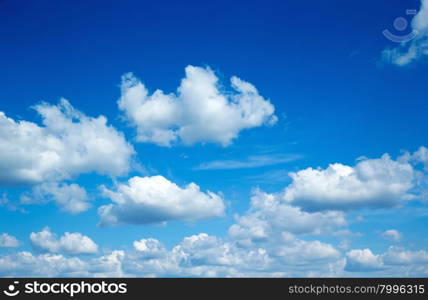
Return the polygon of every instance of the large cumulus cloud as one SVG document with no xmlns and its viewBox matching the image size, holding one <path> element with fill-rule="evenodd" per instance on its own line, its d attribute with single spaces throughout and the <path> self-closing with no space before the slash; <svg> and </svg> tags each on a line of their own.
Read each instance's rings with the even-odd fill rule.
<svg viewBox="0 0 428 300">
<path fill-rule="evenodd" d="M 274 106 L 260 95 L 253 85 L 236 77 L 231 77 L 231 84 L 234 92 L 229 92 L 220 87 L 218 78 L 211 69 L 192 66 L 187 66 L 185 70 L 185 76 L 182 80 L 176 94 L 166 94 L 159 89 L 150 94 L 146 86 L 130 73 L 123 76 L 121 88 L 121 97 L 118 102 L 119 109 L 123 111 L 125 117 L 137 130 L 137 141 L 154 143 L 163 146 L 170 146 L 173 142 L 181 141 L 187 145 L 203 142 L 210 142 L 219 143 L 225 146 L 229 145 L 238 134 L 242 130 L 275 123 L 277 118 L 274 114 Z"/>
<path fill-rule="evenodd" d="M 123 135 L 107 123 L 107 119 L 103 116 L 95 117 L 89 117 L 73 108 L 67 100 L 62 99 L 58 105 L 51 105 L 47 103 L 42 103 L 34 107 L 35 111 L 42 117 L 42 127 L 35 123 L 26 121 L 16 121 L 8 117 L 0 111 L 0 184 L 32 184 L 69 179 L 79 174 L 93 172 L 105 175 L 117 176 L 126 174 L 129 170 L 131 157 L 134 152 L 133 147 L 127 143 Z"/>
</svg>

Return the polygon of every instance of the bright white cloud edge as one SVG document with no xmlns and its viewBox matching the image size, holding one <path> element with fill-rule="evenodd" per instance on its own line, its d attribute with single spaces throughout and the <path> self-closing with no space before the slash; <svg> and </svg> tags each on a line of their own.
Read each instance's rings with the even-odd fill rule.
<svg viewBox="0 0 428 300">
<path fill-rule="evenodd" d="M 146 86 L 131 73 L 122 76 L 121 96 L 118 102 L 119 109 L 123 111 L 125 119 L 137 129 L 137 141 L 154 143 L 161 146 L 171 146 L 180 142 L 186 145 L 191 145 L 197 143 L 218 143 L 224 146 L 230 145 L 233 139 L 237 138 L 240 131 L 264 125 L 272 125 L 278 120 L 274 113 L 274 106 L 259 94 L 255 86 L 236 77 L 231 77 L 231 86 L 235 92 L 226 92 L 220 86 L 218 76 L 209 68 L 203 68 L 188 65 L 185 69 L 185 76 L 181 81 L 176 93 L 166 94 L 160 90 L 155 90 L 151 95 Z"/>
<path fill-rule="evenodd" d="M 0 111 L 0 177 L 0 185 L 10 185 L 17 184 L 24 185 L 42 183 L 67 179 L 73 179 L 80 174 L 95 172 L 103 175 L 116 176 L 125 175 L 130 169 L 131 158 L 134 153 L 133 147 L 126 142 L 123 134 L 107 124 L 107 120 L 103 115 L 96 118 L 86 116 L 77 110 L 65 99 L 61 99 L 59 105 L 51 105 L 47 103 L 42 103 L 33 107 L 42 118 L 43 127 L 35 123 L 26 121 L 16 121 L 8 117 Z"/>
<path fill-rule="evenodd" d="M 100 225 L 105 226 L 129 224 L 144 224 L 163 223 L 169 221 L 181 221 L 192 222 L 200 220 L 224 216 L 225 205 L 221 196 L 215 193 L 209 191 L 205 192 L 200 191 L 200 187 L 193 182 L 184 187 L 180 187 L 162 176 L 141 177 L 136 176 L 129 179 L 127 184 L 119 183 L 115 189 L 111 190 L 105 187 L 101 187 L 104 196 L 112 200 L 111 204 L 101 206 L 98 210 L 100 217 Z"/>
</svg>

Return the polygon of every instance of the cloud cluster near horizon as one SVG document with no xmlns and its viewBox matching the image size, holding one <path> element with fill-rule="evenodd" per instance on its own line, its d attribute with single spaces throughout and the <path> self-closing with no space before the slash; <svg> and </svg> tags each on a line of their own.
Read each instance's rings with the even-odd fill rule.
<svg viewBox="0 0 428 300">
<path fill-rule="evenodd" d="M 202 232 L 188 236 L 169 249 L 155 237 L 141 236 L 131 242 L 133 249 L 108 250 L 84 233 L 67 232 L 59 236 L 47 226 L 38 232 L 30 232 L 29 239 L 34 252 L 20 251 L 0 255 L 0 274 L 10 276 L 296 276 L 342 276 L 364 272 L 387 275 L 396 274 L 423 276 L 428 274 L 428 253 L 424 250 L 407 249 L 401 245 L 403 234 L 396 229 L 382 229 L 375 234 L 393 245 L 382 254 L 365 247 L 353 248 L 347 241 L 358 234 L 349 229 L 349 214 L 366 209 L 390 209 L 402 207 L 411 202 L 423 201 L 426 189 L 428 166 L 428 149 L 423 146 L 413 152 L 406 152 L 396 158 L 386 153 L 377 158 L 361 158 L 351 165 L 336 162 L 324 167 L 306 167 L 288 173 L 289 184 L 277 191 L 268 193 L 258 188 L 253 189 L 247 211 L 236 215 L 225 236 L 216 236 Z M 124 177 L 131 173 L 136 151 L 121 132 L 109 124 L 105 116 L 91 117 L 74 108 L 69 101 L 63 99 L 56 105 L 41 103 L 33 107 L 41 117 L 41 125 L 27 121 L 17 121 L 0 112 L 0 186 L 20 185 L 28 189 L 19 197 L 22 205 L 53 203 L 62 211 L 74 215 L 96 208 L 100 227 L 116 226 L 164 224 L 174 221 L 189 223 L 226 216 L 227 200 L 220 191 L 210 192 L 194 182 L 180 185 L 161 175 Z M 131 74 L 124 75 L 118 105 L 126 120 L 137 129 L 137 141 L 154 143 L 160 146 L 171 146 L 179 144 L 212 143 L 229 146 L 242 130 L 275 123 L 274 106 L 259 94 L 254 86 L 233 76 L 231 80 L 233 92 L 222 89 L 212 69 L 189 66 L 176 94 L 166 94 L 159 90 L 150 94 L 145 86 Z M 212 160 L 196 166 L 196 170 L 226 170 L 264 167 L 293 161 L 303 157 L 295 154 L 248 155 L 241 159 Z M 97 183 L 100 193 L 91 196 L 83 184 L 73 183 L 81 174 L 95 173 L 111 179 L 111 184 Z M 0 248 L 19 248 L 21 244 L 12 232 L 0 234 Z M 92 200 L 98 196 L 107 198 L 107 204 Z"/>
<path fill-rule="evenodd" d="M 384 253 L 376 253 L 369 248 L 343 249 L 319 239 L 308 239 L 307 236 L 348 238 L 352 233 L 348 231 L 345 213 L 338 211 L 314 212 L 305 212 L 284 202 L 280 194 L 270 194 L 254 189 L 249 208 L 243 215 L 236 216 L 235 223 L 230 226 L 227 236 L 222 237 L 201 233 L 185 237 L 177 244 L 169 248 L 157 239 L 148 237 L 133 241 L 132 248 L 105 251 L 99 256 L 99 247 L 91 238 L 80 233 L 64 233 L 60 238 L 48 228 L 30 234 L 30 240 L 37 254 L 23 251 L 0 256 L 0 273 L 9 276 L 79 276 L 109 277 L 143 276 L 147 277 L 160 276 L 234 277 L 323 276 L 353 276 L 361 274 L 373 274 L 372 276 L 428 276 L 428 252 L 424 250 L 411 250 L 399 245 L 390 246 Z M 394 244 L 399 233 L 395 230 L 388 230 L 381 234 L 388 238 L 394 238 Z"/>
<path fill-rule="evenodd" d="M 293 182 L 281 192 L 270 194 L 257 189 L 253 190 L 249 208 L 244 214 L 235 216 L 235 222 L 229 228 L 227 236 L 219 237 L 203 233 L 186 237 L 178 244 L 169 249 L 160 241 L 149 236 L 133 242 L 133 250 L 112 250 L 98 257 L 99 247 L 91 238 L 80 233 L 66 233 L 59 238 L 48 228 L 30 234 L 31 243 L 38 254 L 21 252 L 0 256 L 0 272 L 7 275 L 58 276 L 175 276 L 225 277 L 260 276 L 264 277 L 293 276 L 351 276 L 355 274 L 373 274 L 377 276 L 390 276 L 400 274 L 407 276 L 428 276 L 428 253 L 424 250 L 411 250 L 399 245 L 403 235 L 395 229 L 389 229 L 379 234 L 386 240 L 396 244 L 383 253 L 375 254 L 370 248 L 354 249 L 322 241 L 321 238 L 338 238 L 344 241 L 356 234 L 348 229 L 347 211 L 367 206 L 378 207 L 380 199 L 385 196 L 381 206 L 387 207 L 415 199 L 407 197 L 407 190 L 417 183 L 407 184 L 405 190 L 393 180 L 398 176 L 418 173 L 412 165 L 420 165 L 425 169 L 425 146 L 412 153 L 406 152 L 395 160 L 385 154 L 381 158 L 360 160 L 354 167 L 341 165 L 346 171 L 338 177 L 336 169 L 320 169 L 313 175 L 310 170 L 309 179 L 302 182 L 292 176 Z M 217 194 L 203 193 L 194 183 L 182 188 L 161 176 L 148 177 L 133 177 L 125 184 L 118 184 L 114 190 L 103 188 L 103 193 L 114 202 L 99 209 L 104 225 L 135 224 L 196 219 L 223 215 L 224 202 Z M 311 212 L 300 206 L 299 193 L 290 198 L 290 191 L 302 185 L 309 190 L 325 185 L 329 187 L 328 194 L 319 191 L 320 197 L 316 198 L 317 206 L 310 205 Z M 342 206 L 336 203 L 349 192 L 348 185 L 366 186 L 368 198 L 363 201 L 364 205 L 356 205 L 353 198 L 343 200 Z M 397 197 L 391 198 L 390 193 L 382 194 L 373 193 L 384 184 L 385 176 L 392 182 L 390 186 L 396 186 Z M 3 233 L 4 247 L 18 247 L 18 239 Z M 312 175 L 320 180 L 312 180 Z M 312 198 L 308 194 L 304 199 Z"/>
</svg>

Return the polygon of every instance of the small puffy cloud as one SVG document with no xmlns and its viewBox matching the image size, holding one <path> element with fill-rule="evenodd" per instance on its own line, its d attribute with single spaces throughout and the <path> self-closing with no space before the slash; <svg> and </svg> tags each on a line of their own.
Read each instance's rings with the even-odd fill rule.
<svg viewBox="0 0 428 300">
<path fill-rule="evenodd" d="M 127 184 L 119 184 L 115 191 L 103 187 L 103 194 L 112 200 L 113 204 L 101 206 L 98 211 L 101 218 L 100 225 L 139 224 L 159 223 L 169 221 L 194 221 L 223 216 L 225 207 L 223 200 L 220 196 L 212 192 L 201 192 L 199 186 L 193 182 L 182 188 L 171 182 L 162 176 L 154 176 L 152 177 L 134 177 L 130 179 Z"/>
<path fill-rule="evenodd" d="M 93 258 L 88 264 L 88 270 L 93 277 L 105 278 L 108 277 L 125 277 L 125 274 L 123 270 L 123 262 L 126 256 L 125 251 L 121 250 L 115 250 L 110 253 L 99 257 Z"/>
<path fill-rule="evenodd" d="M 409 157 L 411 161 L 418 163 L 422 163 L 424 166 L 425 171 L 428 171 L 428 149 L 425 147 L 421 146 L 419 149 L 412 154 Z"/>
<path fill-rule="evenodd" d="M 86 116 L 72 107 L 68 100 L 62 99 L 58 105 L 53 105 L 42 103 L 33 107 L 42 118 L 43 127 L 29 121 L 16 121 L 8 117 L 0 111 L 0 173 L 0 184 L 34 184 L 49 181 L 58 181 L 71 178 L 82 173 L 95 172 L 101 174 L 115 176 L 124 175 L 129 171 L 131 158 L 134 152 L 133 147 L 127 143 L 123 135 L 107 124 L 107 120 L 103 115 L 96 118 Z"/>
<path fill-rule="evenodd" d="M 194 266 L 209 265 L 216 266 L 240 264 L 243 257 L 241 257 L 231 244 L 225 243 L 217 237 L 209 235 L 205 233 L 202 233 L 184 238 L 181 243 L 172 250 L 172 254 L 178 258 L 181 266 Z"/>
<path fill-rule="evenodd" d="M 398 47 L 394 48 L 388 48 L 383 51 L 383 58 L 386 62 L 394 64 L 398 66 L 404 66 L 414 62 L 428 55 L 428 0 L 421 0 L 421 6 L 419 11 L 413 19 L 411 24 L 413 32 L 414 38 L 409 41 L 401 43 Z"/>
<path fill-rule="evenodd" d="M 428 252 L 424 250 L 412 251 L 399 247 L 392 246 L 388 250 L 383 256 L 383 261 L 384 259 L 385 264 L 390 265 L 418 265 L 424 264 L 424 265 L 428 264 Z"/>
<path fill-rule="evenodd" d="M 146 258 L 154 258 L 161 257 L 166 254 L 166 250 L 164 246 L 161 242 L 156 239 L 150 238 L 146 239 L 142 239 L 138 241 L 134 241 L 133 245 L 134 247 L 139 253 L 140 254 Z"/>
<path fill-rule="evenodd" d="M 349 272 L 369 273 L 374 271 L 383 276 L 425 277 L 428 273 L 428 253 L 424 250 L 408 250 L 401 247 L 391 246 L 385 253 L 379 254 L 375 254 L 369 249 L 360 249 L 352 250 L 347 253 L 347 260 L 345 270 Z"/>
<path fill-rule="evenodd" d="M 19 245 L 19 241 L 15 237 L 10 235 L 6 233 L 2 233 L 4 234 L 0 234 L 0 248 L 11 248 L 18 247 Z"/>
<path fill-rule="evenodd" d="M 273 248 L 273 255 L 278 257 L 290 265 L 298 265 L 311 264 L 315 262 L 336 260 L 340 258 L 340 252 L 331 245 L 317 240 L 313 241 L 306 241 L 298 239 L 293 235 L 287 232 L 284 232 L 278 237 L 279 241 Z"/>
<path fill-rule="evenodd" d="M 54 201 L 56 205 L 60 207 L 61 210 L 72 214 L 77 214 L 85 211 L 89 209 L 91 205 L 88 201 L 88 196 L 85 189 L 76 184 L 66 184 L 64 183 L 60 184 L 54 182 L 50 183 L 43 183 L 33 188 L 31 193 L 27 193 L 21 196 L 21 203 L 25 204 L 44 203 L 51 201 Z"/>
<path fill-rule="evenodd" d="M 278 118 L 274 115 L 274 106 L 260 95 L 253 85 L 236 77 L 231 77 L 231 85 L 235 92 L 226 92 L 220 87 L 218 78 L 211 69 L 191 66 L 186 66 L 185 71 L 185 76 L 182 80 L 176 94 L 166 94 L 160 89 L 151 94 L 145 86 L 130 73 L 122 76 L 121 97 L 118 101 L 119 109 L 123 111 L 125 117 L 131 124 L 137 128 L 137 141 L 154 143 L 163 146 L 169 146 L 173 143 L 180 141 L 186 145 L 190 145 L 200 142 L 206 142 L 219 143 L 224 146 L 228 145 L 236 138 L 242 130 L 261 126 L 265 124 L 274 124 Z"/>
<path fill-rule="evenodd" d="M 388 154 L 384 154 L 380 159 L 364 159 L 360 161 L 353 167 L 344 165 L 339 163 L 329 165 L 326 169 L 316 169 L 310 168 L 289 174 L 292 179 L 292 183 L 284 190 L 284 197 L 285 201 L 310 209 L 331 209 L 348 210 L 353 208 L 370 207 L 390 207 L 399 205 L 415 197 L 410 191 L 414 186 L 415 172 L 412 166 L 408 162 L 401 160 L 393 161 Z"/>
<path fill-rule="evenodd" d="M 49 230 L 48 226 L 41 231 L 37 233 L 33 232 L 30 234 L 30 240 L 33 247 L 37 250 L 44 252 L 56 253 L 75 254 L 93 254 L 98 252 L 98 247 L 90 238 L 79 233 L 66 233 L 58 239 L 56 235 Z"/>
<path fill-rule="evenodd" d="M 385 239 L 394 242 L 400 242 L 401 238 L 402 238 L 402 234 L 398 231 L 394 229 L 389 229 L 391 230 L 387 230 L 381 233 L 381 236 Z"/>
<path fill-rule="evenodd" d="M 370 249 L 355 249 L 357 250 L 352 250 L 347 253 L 347 261 L 346 265 L 345 270 L 352 272 L 377 271 L 383 268 L 382 256 L 373 254 Z"/>
</svg>

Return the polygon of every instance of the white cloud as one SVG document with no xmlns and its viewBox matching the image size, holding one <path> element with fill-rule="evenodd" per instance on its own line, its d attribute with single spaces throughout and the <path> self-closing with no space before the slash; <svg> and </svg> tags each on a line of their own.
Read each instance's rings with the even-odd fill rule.
<svg viewBox="0 0 428 300">
<path fill-rule="evenodd" d="M 103 187 L 103 194 L 112 200 L 113 204 L 106 205 L 99 208 L 99 214 L 101 218 L 100 225 L 139 224 L 158 223 L 175 220 L 178 221 L 195 221 L 210 218 L 223 216 L 225 207 L 223 200 L 219 195 L 211 192 L 201 192 L 199 186 L 193 183 L 189 184 L 183 188 L 161 176 L 155 176 L 151 177 L 134 177 L 130 179 L 127 184 L 119 184 L 115 192 Z"/>
<path fill-rule="evenodd" d="M 137 128 L 137 141 L 154 143 L 163 146 L 169 146 L 173 143 L 181 140 L 184 144 L 189 145 L 200 142 L 208 142 L 219 143 L 225 146 L 229 145 L 239 134 L 241 130 L 262 126 L 264 124 L 274 124 L 277 119 L 274 113 L 274 106 L 260 95 L 253 85 L 236 77 L 231 77 L 231 84 L 235 92 L 226 92 L 220 87 L 218 77 L 208 68 L 188 66 L 184 69 L 186 74 L 177 90 L 177 94 L 166 94 L 159 89 L 150 95 L 146 87 L 130 73 L 122 76 L 121 97 L 118 102 L 119 109 L 123 111 L 126 119 Z"/>
<path fill-rule="evenodd" d="M 98 247 L 90 238 L 79 233 L 66 233 L 58 239 L 56 235 L 49 230 L 48 226 L 41 231 L 36 233 L 34 232 L 30 233 L 30 238 L 32 246 L 39 251 L 43 251 L 53 253 L 80 254 L 93 254 L 98 252 Z"/>
<path fill-rule="evenodd" d="M 16 237 L 10 235 L 7 233 L 2 233 L 4 234 L 0 234 L 0 248 L 11 248 L 18 247 L 20 244 Z"/>
<path fill-rule="evenodd" d="M 103 115 L 96 118 L 88 117 L 73 108 L 67 100 L 62 99 L 58 105 L 51 105 L 44 103 L 35 106 L 34 108 L 42 118 L 43 127 L 29 121 L 15 121 L 0 112 L 0 178 L 0 184 L 31 184 L 68 179 L 82 173 L 96 172 L 100 174 L 115 176 L 127 174 L 129 168 L 131 156 L 134 152 L 132 146 L 127 143 L 123 135 L 107 124 L 107 120 Z"/>
<path fill-rule="evenodd" d="M 219 160 L 206 162 L 201 164 L 194 169 L 196 170 L 218 170 L 233 169 L 250 168 L 254 168 L 273 165 L 291 162 L 299 159 L 302 157 L 299 155 L 288 154 L 290 155 L 261 155 L 251 156 L 246 159 L 242 160 Z"/>
<path fill-rule="evenodd" d="M 180 244 L 173 248 L 172 253 L 179 260 L 179 264 L 183 266 L 199 266 L 203 265 L 218 266 L 226 266 L 239 264 L 244 257 L 241 257 L 233 247 L 233 245 L 224 242 L 220 239 L 214 236 L 211 236 L 205 233 L 202 233 L 184 238 Z"/>
<path fill-rule="evenodd" d="M 424 250 L 410 250 L 392 246 L 385 253 L 375 254 L 369 249 L 352 249 L 344 255 L 335 244 L 328 243 L 321 238 L 329 237 L 329 241 L 337 239 L 350 238 L 353 234 L 347 227 L 344 211 L 332 210 L 330 205 L 324 206 L 322 211 L 305 211 L 301 201 L 286 199 L 287 188 L 283 193 L 270 194 L 254 189 L 248 211 L 235 217 L 236 222 L 230 226 L 227 237 L 219 237 L 203 233 L 188 236 L 171 248 L 165 247 L 158 239 L 144 238 L 133 242 L 133 249 L 106 252 L 102 255 L 72 262 L 61 256 L 56 256 L 57 263 L 52 263 L 53 270 L 45 268 L 45 274 L 71 273 L 97 277 L 116 276 L 176 276 L 219 277 L 336 276 L 374 273 L 380 276 L 428 276 L 428 253 Z M 225 211 L 222 197 L 209 192 L 201 192 L 196 184 L 180 187 L 161 176 L 149 177 L 132 177 L 127 183 L 119 184 L 112 190 L 103 187 L 103 194 L 113 200 L 111 204 L 103 206 L 99 210 L 102 225 L 159 223 L 174 220 L 194 221 L 199 219 L 220 215 Z M 407 153 L 393 161 L 387 154 L 378 159 L 363 159 L 352 167 L 339 165 L 348 172 L 333 169 L 317 170 L 322 175 L 311 181 L 320 184 L 327 177 L 329 192 L 336 193 L 333 189 L 339 189 L 345 196 L 353 191 L 369 196 L 368 204 L 378 206 L 372 195 L 383 195 L 380 191 L 386 188 L 388 196 L 396 193 L 404 195 L 402 200 L 393 200 L 397 204 L 406 201 L 415 176 L 415 171 L 410 163 L 423 161 L 423 150 L 411 154 Z M 81 241 L 86 237 L 76 233 L 57 238 L 48 228 L 41 232 L 32 234 L 30 238 L 34 247 L 39 250 L 56 253 L 96 253 L 76 247 L 89 244 Z M 0 262 L 5 264 L 3 275 L 21 273 L 30 266 L 20 258 L 9 256 L 0 256 Z M 401 235 L 397 230 L 391 229 L 380 234 L 384 237 L 398 241 Z M 30 261 L 45 261 L 50 257 L 28 255 Z M 322 188 L 316 188 L 321 195 Z M 350 249 L 350 243 L 343 248 Z M 68 266 L 65 272 L 62 265 Z"/>
<path fill-rule="evenodd" d="M 338 209 L 345 210 L 353 208 L 366 207 L 389 207 L 398 205 L 416 197 L 409 192 L 414 186 L 415 172 L 412 166 L 407 162 L 401 160 L 393 161 L 388 154 L 384 154 L 380 159 L 365 159 L 360 161 L 353 167 L 337 163 L 329 165 L 326 169 L 316 169 L 310 168 L 296 172 L 290 173 L 293 182 L 284 190 L 284 199 L 288 202 L 310 209 Z"/>
<path fill-rule="evenodd" d="M 381 233 L 381 236 L 386 239 L 393 242 L 400 242 L 400 241 L 402 238 L 402 234 L 398 231 L 394 229 L 389 229 L 391 230 L 387 230 Z"/>
<path fill-rule="evenodd" d="M 288 232 L 296 234 L 331 234 L 336 230 L 346 225 L 346 219 L 342 212 L 333 211 L 309 213 L 301 210 L 300 208 L 292 206 L 284 202 L 279 195 L 264 193 L 258 190 L 254 190 L 251 200 L 251 206 L 247 213 L 242 216 L 236 217 L 236 223 L 231 226 L 228 234 L 242 245 L 249 245 L 255 242 L 267 240 L 271 238 L 276 239 L 284 232 Z"/>
<path fill-rule="evenodd" d="M 6 276 L 19 274 L 39 276 L 79 276 L 102 277 L 171 277 L 282 277 L 286 276 L 301 277 L 337 277 L 375 272 L 376 276 L 428 276 L 428 253 L 423 250 L 413 251 L 391 246 L 384 254 L 375 254 L 369 249 L 352 249 L 345 256 L 333 245 L 321 240 L 310 240 L 309 237 L 315 234 L 335 238 L 348 230 L 342 228 L 346 225 L 343 212 L 331 211 L 310 213 L 304 211 L 285 202 L 281 194 L 267 194 L 255 189 L 249 210 L 241 216 L 236 216 L 236 223 L 230 227 L 229 235 L 222 238 L 205 233 L 201 233 L 185 237 L 176 245 L 168 249 L 159 240 L 152 238 L 144 238 L 133 242 L 134 250 L 115 250 L 96 257 L 76 259 L 68 259 L 60 255 L 45 254 L 36 256 L 29 253 L 22 253 L 0 256 L 0 274 Z M 44 234 L 38 233 L 39 238 L 47 251 L 53 252 L 62 247 L 61 239 L 52 236 L 49 230 L 45 229 Z M 38 271 L 31 270 L 43 264 Z M 307 235 L 304 240 L 297 235 Z"/>
<path fill-rule="evenodd" d="M 405 265 L 407 266 L 412 265 L 418 265 L 424 264 L 424 265 L 428 264 L 428 253 L 424 250 L 413 251 L 407 250 L 403 248 L 393 246 L 388 249 L 388 251 L 383 255 L 383 259 L 386 265 Z"/>
<path fill-rule="evenodd" d="M 290 259 L 290 256 L 295 255 L 292 261 L 296 264 L 311 264 L 315 262 L 328 261 L 336 261 L 340 256 L 340 252 L 336 248 L 329 244 L 318 240 L 312 241 L 306 241 L 302 240 L 294 239 L 294 246 L 291 251 L 284 247 L 285 251 L 283 254 L 285 259 Z"/>
<path fill-rule="evenodd" d="M 307 276 L 311 274 L 322 274 L 322 276 L 337 276 L 343 270 L 344 262 L 339 251 L 333 245 L 317 240 L 301 240 L 295 234 L 329 234 L 334 235 L 335 230 L 346 225 L 343 213 L 339 212 L 308 213 L 282 202 L 278 195 L 265 194 L 260 191 L 254 191 L 250 208 L 246 214 L 236 217 L 237 223 L 231 226 L 228 236 L 224 239 L 204 233 L 186 237 L 177 245 L 168 251 L 158 240 L 147 238 L 134 242 L 135 253 L 125 253 L 125 258 L 121 261 L 123 274 L 138 274 L 138 276 L 179 276 L 226 277 L 243 277 L 250 276 L 254 277 L 287 276 Z M 288 230 L 295 232 L 293 235 Z"/>
<path fill-rule="evenodd" d="M 269 205 L 273 206 L 263 219 L 259 213 L 258 218 L 264 222 L 265 233 L 259 238 L 254 236 L 250 243 L 243 243 L 252 234 L 238 235 L 233 234 L 232 226 L 228 236 L 224 238 L 202 233 L 185 237 L 176 245 L 168 250 L 159 240 L 152 238 L 144 238 L 133 242 L 134 250 L 115 250 L 96 257 L 74 258 L 67 259 L 61 255 L 44 254 L 38 256 L 22 252 L 17 254 L 0 256 L 0 275 L 11 276 L 18 274 L 40 276 L 66 276 L 115 277 L 171 277 L 282 277 L 286 276 L 301 277 L 309 276 L 314 277 L 338 277 L 347 275 L 362 274 L 366 275 L 376 271 L 376 276 L 428 276 L 428 253 L 424 250 L 413 251 L 391 246 L 384 254 L 375 254 L 369 249 L 354 249 L 347 252 L 345 257 L 332 245 L 319 240 L 298 239 L 297 234 L 319 232 L 335 235 L 334 228 L 343 226 L 342 221 L 333 221 L 329 224 L 326 220 L 314 221 L 315 217 L 323 219 L 326 215 L 317 213 L 307 215 L 296 211 L 296 216 L 291 217 L 283 212 L 280 207 L 281 196 L 256 192 L 249 210 L 245 215 L 237 218 L 237 224 L 242 225 L 241 221 L 245 216 L 256 215 L 257 211 L 269 210 Z M 38 239 L 42 241 L 45 249 L 53 252 L 62 247 L 61 239 L 54 238 L 49 230 L 45 228 L 44 234 L 38 233 Z M 288 224 L 279 224 L 291 218 L 290 222 L 306 222 L 308 227 L 324 227 L 326 228 L 307 230 L 294 234 L 287 231 Z M 36 271 L 32 269 L 41 265 L 40 269 Z M 254 227 L 257 232 L 258 223 L 256 222 Z M 253 228 L 243 228 L 248 231 Z M 340 214 L 331 218 L 338 218 Z"/>
<path fill-rule="evenodd" d="M 45 203 L 53 200 L 62 210 L 71 214 L 77 214 L 85 211 L 89 209 L 91 205 L 88 201 L 88 196 L 85 189 L 76 184 L 66 184 L 64 183 L 60 184 L 54 182 L 50 183 L 45 183 L 38 185 L 33 188 L 31 193 L 27 193 L 21 196 L 21 203 L 27 204 L 40 203 Z"/>
<path fill-rule="evenodd" d="M 428 171 L 428 149 L 425 147 L 421 146 L 419 149 L 409 156 L 410 160 L 415 162 L 418 163 L 418 162 L 423 164 L 424 166 L 425 171 Z"/>
<path fill-rule="evenodd" d="M 143 256 L 146 258 L 154 258 L 161 257 L 166 254 L 166 249 L 162 243 L 156 239 L 150 238 L 146 239 L 142 239 L 139 241 L 134 241 L 133 245 L 136 250 Z"/>
<path fill-rule="evenodd" d="M 384 254 L 375 254 L 369 249 L 360 249 L 352 250 L 347 253 L 347 260 L 345 270 L 352 273 L 369 274 L 372 272 L 376 272 L 377 276 L 381 276 L 394 277 L 398 276 L 409 277 L 424 277 L 428 275 L 428 252 L 421 250 L 412 251 L 401 247 L 391 246 Z"/>
<path fill-rule="evenodd" d="M 277 242 L 264 247 L 258 246 L 251 248 L 242 248 L 232 241 L 225 241 L 217 237 L 202 233 L 184 238 L 178 245 L 167 251 L 160 242 L 154 239 L 142 239 L 136 243 L 143 241 L 144 249 L 134 251 L 114 250 L 97 257 L 67 258 L 59 254 L 43 254 L 37 255 L 27 252 L 19 252 L 14 254 L 0 255 L 0 275 L 5 276 L 25 276 L 54 277 L 63 276 L 86 277 L 168 277 L 172 276 L 185 277 L 279 277 L 289 276 L 298 277 L 354 276 L 358 274 L 368 275 L 375 271 L 376 276 L 397 277 L 424 277 L 428 275 L 428 253 L 423 250 L 412 251 L 396 247 L 390 247 L 384 254 L 375 254 L 369 249 L 355 249 L 348 252 L 345 258 L 331 245 L 318 241 L 308 241 L 300 240 L 291 234 L 285 233 L 277 237 Z M 163 249 L 155 255 L 148 253 L 156 248 Z"/>
<path fill-rule="evenodd" d="M 303 265 L 312 264 L 315 262 L 337 260 L 340 256 L 340 252 L 331 245 L 317 240 L 313 241 L 306 241 L 298 239 L 292 234 L 287 232 L 283 232 L 277 237 L 279 241 L 273 248 L 272 252 L 274 256 L 278 257 L 289 265 Z"/>
<path fill-rule="evenodd" d="M 400 66 L 404 66 L 416 61 L 428 55 L 428 0 L 421 0 L 421 6 L 419 11 L 417 15 L 413 18 L 412 23 L 412 29 L 415 36 L 411 41 L 401 43 L 399 47 L 393 48 L 388 48 L 383 51 L 383 59 L 388 62 Z"/>
<path fill-rule="evenodd" d="M 347 263 L 345 269 L 351 272 L 357 272 L 372 271 L 379 270 L 383 268 L 383 264 L 381 256 L 373 254 L 370 249 L 355 249 L 357 250 L 352 250 L 347 253 Z"/>
<path fill-rule="evenodd" d="M 61 255 L 55 254 L 47 254 L 35 255 L 29 252 L 19 252 L 0 257 L 0 273 L 2 276 L 15 277 L 58 277 L 62 276 L 71 277 L 78 277 L 89 276 L 87 269 L 87 264 L 83 261 L 75 257 L 67 258 Z"/>
<path fill-rule="evenodd" d="M 93 259 L 88 263 L 88 267 L 90 274 L 94 277 L 103 277 L 101 278 L 110 277 L 125 277 L 126 275 L 123 270 L 123 262 L 125 258 L 125 252 L 121 250 L 115 250 L 110 253 Z"/>
<path fill-rule="evenodd" d="M 286 202 L 281 194 L 268 194 L 256 189 L 251 199 L 251 205 L 248 211 L 241 216 L 236 216 L 236 223 L 230 227 L 228 236 L 221 238 L 203 233 L 186 237 L 177 245 L 170 250 L 166 249 L 158 240 L 148 238 L 133 242 L 136 254 L 127 252 L 121 261 L 121 272 L 127 275 L 131 274 L 150 277 L 163 276 L 231 277 L 310 276 L 341 276 L 376 272 L 377 276 L 426 276 L 428 272 L 428 255 L 425 250 L 414 251 L 393 247 L 383 254 L 375 254 L 369 249 L 351 249 L 345 256 L 334 246 L 321 240 L 300 239 L 298 235 L 309 237 L 313 235 L 328 236 L 335 238 L 345 235 L 348 237 L 352 234 L 345 228 L 346 224 L 344 213 L 339 211 L 307 212 Z"/>
</svg>

